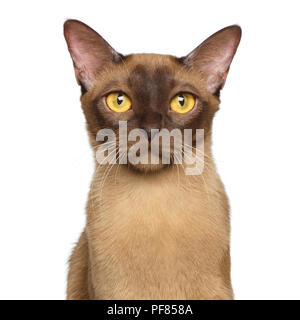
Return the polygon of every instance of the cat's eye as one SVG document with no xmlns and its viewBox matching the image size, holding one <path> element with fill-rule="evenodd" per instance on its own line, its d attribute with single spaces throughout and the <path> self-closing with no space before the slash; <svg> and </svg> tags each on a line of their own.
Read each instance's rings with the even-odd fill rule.
<svg viewBox="0 0 300 320">
<path fill-rule="evenodd" d="M 193 95 L 189 93 L 181 93 L 179 94 L 178 94 L 171 100 L 170 105 L 171 110 L 172 110 L 178 113 L 186 113 L 192 110 L 195 104 L 195 99 Z"/>
<path fill-rule="evenodd" d="M 113 92 L 115 93 L 111 93 L 107 96 L 106 101 L 107 106 L 113 111 L 116 112 L 124 112 L 128 111 L 131 107 L 131 101 L 124 93 L 120 92 Z"/>
</svg>

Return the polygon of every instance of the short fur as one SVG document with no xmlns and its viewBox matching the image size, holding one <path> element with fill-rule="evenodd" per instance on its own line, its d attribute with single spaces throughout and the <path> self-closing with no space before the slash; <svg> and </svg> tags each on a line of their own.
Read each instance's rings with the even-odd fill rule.
<svg viewBox="0 0 300 320">
<path fill-rule="evenodd" d="M 89 35 L 89 41 L 95 36 L 86 25 L 70 19 L 65 25 L 65 35 L 74 64 L 77 79 L 83 90 L 81 101 L 91 145 L 95 153 L 98 143 L 95 138 L 100 128 L 117 128 L 118 120 L 128 120 L 128 130 L 135 128 L 166 128 L 170 130 L 174 128 L 201 128 L 205 129 L 205 165 L 202 175 L 190 176 L 185 175 L 181 167 L 174 165 L 166 166 L 133 168 L 126 165 L 99 165 L 96 160 L 95 171 L 86 207 L 87 217 L 86 226 L 70 258 L 67 293 L 67 299 L 233 299 L 230 275 L 230 229 L 228 200 L 222 183 L 216 171 L 211 152 L 211 133 L 213 116 L 219 107 L 219 90 L 223 87 L 229 67 L 240 38 L 240 27 L 234 26 L 223 34 L 223 41 L 230 31 L 235 42 L 226 68 L 215 76 L 214 82 L 209 85 L 208 69 L 199 67 L 204 60 L 209 64 L 209 57 L 200 59 L 198 50 L 202 55 L 203 45 L 190 55 L 179 59 L 169 55 L 138 54 L 126 56 L 118 55 L 110 46 L 105 49 L 105 58 L 87 57 L 93 66 L 99 61 L 97 72 L 88 65 L 82 65 L 79 54 L 73 50 L 78 44 L 73 38 L 81 29 Z M 197 106 L 188 114 L 181 115 L 168 112 L 169 100 L 177 93 L 184 91 L 192 92 L 197 98 Z M 105 107 L 105 95 L 110 92 L 121 90 L 129 95 L 133 102 L 132 110 L 116 115 Z M 99 43 L 99 50 L 108 44 Z M 89 51 L 93 46 L 93 42 L 89 42 Z M 196 57 L 200 62 L 190 62 Z"/>
</svg>

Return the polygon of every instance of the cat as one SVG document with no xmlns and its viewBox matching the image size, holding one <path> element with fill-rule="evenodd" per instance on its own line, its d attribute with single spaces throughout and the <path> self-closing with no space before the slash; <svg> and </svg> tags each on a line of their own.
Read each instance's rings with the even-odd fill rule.
<svg viewBox="0 0 300 320">
<path fill-rule="evenodd" d="M 212 122 L 215 112 L 219 109 L 220 91 L 223 87 L 233 58 L 241 39 L 241 28 L 234 24 L 213 34 L 186 56 L 179 58 L 170 55 L 148 54 L 137 54 L 123 55 L 116 52 L 101 36 L 88 26 L 78 20 L 67 20 L 64 25 L 64 34 L 74 67 L 76 79 L 82 90 L 81 102 L 86 121 L 90 143 L 95 157 L 95 169 L 86 207 L 86 225 L 70 257 L 67 290 L 67 299 L 98 299 L 102 300 L 119 299 L 233 299 L 230 269 L 230 228 L 228 199 L 221 181 L 216 171 L 211 151 Z M 130 163 L 102 164 L 96 159 L 97 149 L 105 143 L 97 139 L 98 130 L 108 129 L 118 132 L 119 121 L 127 121 L 127 130 L 141 128 L 149 135 L 152 129 L 179 129 L 181 133 L 186 129 L 204 129 L 204 137 L 202 142 L 204 165 L 201 175 L 186 175 L 184 170 L 186 163 L 179 165 L 173 160 L 168 164 L 160 163 L 152 164 Z"/>
</svg>

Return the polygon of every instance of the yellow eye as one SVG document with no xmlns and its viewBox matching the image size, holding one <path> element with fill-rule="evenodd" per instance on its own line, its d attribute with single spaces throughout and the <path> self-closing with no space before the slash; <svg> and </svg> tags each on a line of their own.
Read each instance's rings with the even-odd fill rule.
<svg viewBox="0 0 300 320">
<path fill-rule="evenodd" d="M 186 93 L 180 93 L 182 94 L 178 94 L 171 100 L 170 105 L 171 109 L 176 112 L 179 113 L 186 113 L 193 109 L 193 108 L 195 104 L 195 100 L 192 94 Z"/>
<path fill-rule="evenodd" d="M 124 112 L 128 111 L 131 107 L 131 101 L 124 93 L 120 92 L 116 92 L 108 95 L 106 99 L 107 106 L 113 111 L 118 112 Z"/>
</svg>

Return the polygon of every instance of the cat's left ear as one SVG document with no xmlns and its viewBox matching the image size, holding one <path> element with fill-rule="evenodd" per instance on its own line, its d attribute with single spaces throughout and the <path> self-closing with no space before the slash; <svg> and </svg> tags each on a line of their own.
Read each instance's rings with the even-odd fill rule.
<svg viewBox="0 0 300 320">
<path fill-rule="evenodd" d="M 206 82 L 207 90 L 213 94 L 218 94 L 223 87 L 225 83 L 229 68 L 240 41 L 241 35 L 241 27 L 234 25 L 225 28 L 217 32 L 208 38 L 189 54 L 185 57 L 181 58 L 181 61 L 185 64 L 200 71 Z"/>
<path fill-rule="evenodd" d="M 67 20 L 64 25 L 64 34 L 74 66 L 76 79 L 78 83 L 87 91 L 94 83 L 98 72 L 108 63 L 121 61 L 122 56 L 118 53 L 94 30 L 85 24 L 77 20 Z"/>
</svg>

